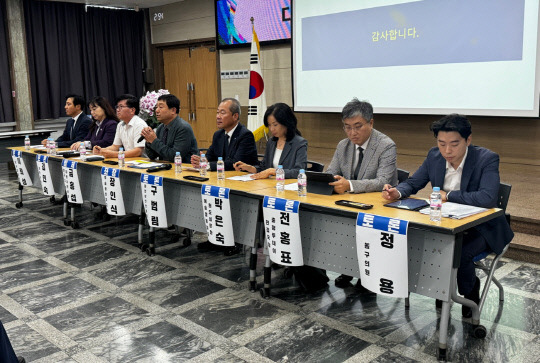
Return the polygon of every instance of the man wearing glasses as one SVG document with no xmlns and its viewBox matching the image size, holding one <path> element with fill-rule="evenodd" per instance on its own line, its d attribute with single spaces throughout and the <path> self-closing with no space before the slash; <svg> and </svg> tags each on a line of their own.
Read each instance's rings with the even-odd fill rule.
<svg viewBox="0 0 540 363">
<path fill-rule="evenodd" d="M 139 113 L 139 100 L 134 96 L 129 94 L 125 94 L 117 97 L 116 108 L 116 112 L 120 121 L 117 127 L 114 141 L 111 146 L 104 148 L 97 146 L 94 147 L 94 154 L 98 154 L 102 155 L 106 158 L 117 158 L 120 146 L 124 148 L 126 158 L 133 157 L 138 157 L 143 155 L 145 144 L 144 139 L 139 141 L 143 129 L 147 126 L 146 122 L 136 115 Z"/>
<path fill-rule="evenodd" d="M 381 190 L 385 184 L 397 185 L 396 145 L 389 137 L 373 128 L 373 108 L 371 104 L 356 98 L 346 104 L 342 111 L 343 128 L 346 133 L 347 138 L 340 141 L 330 164 L 326 172 L 333 174 L 336 181 L 331 183 L 336 193 L 340 194 L 348 192 L 352 193 L 377 192 Z M 342 275 L 335 279 L 335 285 L 342 288 L 350 286 L 351 276 Z M 360 279 L 356 286 L 361 289 Z"/>
</svg>

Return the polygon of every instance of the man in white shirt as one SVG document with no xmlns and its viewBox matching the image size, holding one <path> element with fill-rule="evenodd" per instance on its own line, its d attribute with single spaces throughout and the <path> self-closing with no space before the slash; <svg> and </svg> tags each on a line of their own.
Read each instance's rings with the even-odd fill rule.
<svg viewBox="0 0 540 363">
<path fill-rule="evenodd" d="M 472 135 L 472 127 L 468 119 L 464 115 L 452 114 L 432 123 L 431 129 L 437 141 L 437 147 L 432 148 L 420 168 L 410 177 L 396 187 L 385 185 L 382 194 L 383 198 L 390 200 L 408 197 L 422 189 L 430 182 L 433 187 L 441 187 L 442 202 L 447 201 L 487 208 L 496 207 L 500 184 L 499 167 L 499 156 L 491 150 L 477 146 L 471 145 Z M 475 273 L 473 258 L 485 251 L 492 251 L 499 254 L 512 239 L 514 235 L 505 217 L 500 216 L 471 228 L 463 233 L 460 263 L 457 274 L 458 292 L 478 304 L 480 297 L 480 282 Z M 462 305 L 462 315 L 467 318 L 472 316 L 471 308 Z"/>
<path fill-rule="evenodd" d="M 139 140 L 141 137 L 141 131 L 147 126 L 146 122 L 136 115 L 139 113 L 139 101 L 134 95 L 124 94 L 117 98 L 116 108 L 117 116 L 122 121 L 118 124 L 114 141 L 111 146 L 104 148 L 97 146 L 94 147 L 94 154 L 98 154 L 102 155 L 106 158 L 118 158 L 119 147 L 124 147 L 125 158 L 134 157 L 138 157 L 144 155 L 145 139 Z"/>
</svg>

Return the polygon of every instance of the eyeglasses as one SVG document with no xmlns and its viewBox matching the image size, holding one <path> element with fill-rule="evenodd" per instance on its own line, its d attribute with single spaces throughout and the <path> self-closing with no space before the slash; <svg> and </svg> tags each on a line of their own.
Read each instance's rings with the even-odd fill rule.
<svg viewBox="0 0 540 363">
<path fill-rule="evenodd" d="M 363 126 L 364 126 L 368 123 L 364 123 L 359 126 L 356 126 L 344 125 L 343 128 L 346 133 L 349 133 L 353 131 L 356 132 L 360 132 Z"/>
<path fill-rule="evenodd" d="M 130 108 L 132 107 L 122 105 L 118 105 L 114 108 L 117 110 L 121 110 L 123 108 Z"/>
</svg>

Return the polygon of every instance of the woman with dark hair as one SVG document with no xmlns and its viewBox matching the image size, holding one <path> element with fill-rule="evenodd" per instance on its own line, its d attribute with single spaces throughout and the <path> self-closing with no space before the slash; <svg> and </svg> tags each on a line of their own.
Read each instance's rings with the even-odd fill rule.
<svg viewBox="0 0 540 363">
<path fill-rule="evenodd" d="M 92 117 L 92 123 L 89 128 L 89 131 L 84 140 L 91 142 L 91 146 L 90 151 L 94 146 L 107 147 L 113 144 L 114 139 L 117 127 L 118 119 L 114 110 L 108 101 L 103 96 L 98 96 L 89 101 L 89 107 Z M 82 142 L 77 142 L 71 145 L 71 150 L 77 150 Z"/>
<path fill-rule="evenodd" d="M 255 173 L 251 178 L 258 179 L 263 179 L 275 175 L 278 165 L 282 165 L 284 169 L 286 179 L 297 178 L 300 169 L 306 169 L 307 161 L 307 141 L 301 135 L 297 128 L 297 119 L 289 106 L 283 103 L 277 103 L 267 108 L 264 117 L 264 125 L 268 127 L 273 137 L 268 140 L 264 157 L 258 166 L 253 166 L 240 161 L 234 164 L 236 171 L 244 171 Z"/>
</svg>

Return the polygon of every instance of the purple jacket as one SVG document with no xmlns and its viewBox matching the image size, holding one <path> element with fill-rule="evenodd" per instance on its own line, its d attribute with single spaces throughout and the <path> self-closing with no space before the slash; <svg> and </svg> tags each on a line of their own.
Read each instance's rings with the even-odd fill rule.
<svg viewBox="0 0 540 363">
<path fill-rule="evenodd" d="M 113 144 L 118 123 L 114 120 L 106 118 L 101 124 L 98 131 L 94 119 L 89 131 L 84 140 L 87 141 L 91 141 L 92 147 L 97 146 L 103 147 L 107 147 Z"/>
</svg>

